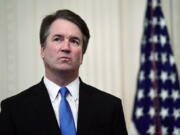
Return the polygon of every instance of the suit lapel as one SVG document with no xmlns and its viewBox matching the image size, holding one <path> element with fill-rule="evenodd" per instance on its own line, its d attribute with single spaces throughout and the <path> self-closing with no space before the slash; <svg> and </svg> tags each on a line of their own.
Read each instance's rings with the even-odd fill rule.
<svg viewBox="0 0 180 135">
<path fill-rule="evenodd" d="M 77 130 L 77 134 L 80 135 L 88 135 L 89 127 L 89 120 L 90 122 L 89 118 L 90 120 L 89 114 L 90 110 L 88 109 L 90 109 L 91 93 L 90 89 L 88 88 L 86 84 L 84 84 L 80 79 L 80 84 L 79 99 L 79 104 L 78 117 Z"/>
<path fill-rule="evenodd" d="M 40 127 L 40 129 L 46 130 L 44 132 L 48 135 L 60 135 L 60 131 L 59 128 L 55 115 L 50 99 L 49 95 L 45 86 L 42 80 L 37 86 L 36 88 L 35 86 L 35 91 L 36 93 L 34 97 L 35 100 L 32 100 L 35 102 L 33 107 L 35 112 L 33 114 L 37 116 L 33 116 L 38 119 L 36 124 L 39 124 Z M 39 119 L 39 123 L 38 122 Z"/>
</svg>

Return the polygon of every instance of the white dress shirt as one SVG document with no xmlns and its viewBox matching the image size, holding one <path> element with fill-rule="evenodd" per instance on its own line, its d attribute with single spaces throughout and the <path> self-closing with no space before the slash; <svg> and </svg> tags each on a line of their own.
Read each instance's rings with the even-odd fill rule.
<svg viewBox="0 0 180 135">
<path fill-rule="evenodd" d="M 78 114 L 79 98 L 79 85 L 80 83 L 79 78 L 76 78 L 75 80 L 66 86 L 68 88 L 69 92 L 69 93 L 66 98 L 70 106 L 73 116 L 75 124 L 76 129 L 77 131 L 77 120 Z M 43 80 L 46 87 L 48 91 L 53 108 L 56 116 L 57 121 L 60 127 L 59 114 L 59 109 L 61 97 L 61 93 L 60 95 L 59 91 L 61 87 L 62 86 L 59 86 L 50 80 L 46 77 L 44 77 L 44 80 Z"/>
</svg>

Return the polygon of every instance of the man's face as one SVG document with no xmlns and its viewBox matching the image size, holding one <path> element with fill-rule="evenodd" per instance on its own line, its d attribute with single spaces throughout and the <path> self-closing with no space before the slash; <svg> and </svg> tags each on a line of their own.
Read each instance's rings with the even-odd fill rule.
<svg viewBox="0 0 180 135">
<path fill-rule="evenodd" d="M 42 47 L 41 50 L 41 56 L 44 61 L 45 65 L 45 69 L 49 71 L 47 72 L 60 71 L 72 71 L 78 73 L 80 65 L 82 64 L 83 55 L 82 51 L 83 41 L 83 37 L 82 33 L 78 27 L 79 26 L 77 26 L 69 21 L 62 19 L 56 19 L 51 25 L 49 31 L 49 35 L 47 38 L 45 47 Z"/>
</svg>

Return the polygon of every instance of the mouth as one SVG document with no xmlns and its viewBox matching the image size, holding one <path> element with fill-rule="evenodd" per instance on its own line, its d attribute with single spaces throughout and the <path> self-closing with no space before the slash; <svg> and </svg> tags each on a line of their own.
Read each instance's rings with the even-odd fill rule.
<svg viewBox="0 0 180 135">
<path fill-rule="evenodd" d="M 68 57 L 60 57 L 59 60 L 66 62 L 66 61 L 70 61 L 70 58 Z"/>
</svg>

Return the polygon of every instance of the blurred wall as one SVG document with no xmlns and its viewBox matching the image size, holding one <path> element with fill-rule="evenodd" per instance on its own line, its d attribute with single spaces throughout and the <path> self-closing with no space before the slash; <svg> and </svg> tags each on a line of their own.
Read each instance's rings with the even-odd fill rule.
<svg viewBox="0 0 180 135">
<path fill-rule="evenodd" d="M 80 74 L 82 80 L 107 92 L 121 98 L 123 102 L 124 110 L 127 124 L 130 135 L 135 135 L 135 133 L 132 129 L 131 120 L 131 114 L 133 105 L 134 95 L 136 88 L 136 80 L 139 64 L 140 45 L 143 28 L 143 23 L 146 1 L 142 0 L 135 1 L 129 0 L 48 0 L 0 0 L 0 101 L 8 97 L 18 93 L 40 81 L 44 73 L 43 63 L 40 57 L 39 30 L 41 20 L 45 15 L 53 12 L 58 9 L 66 8 L 72 10 L 80 15 L 87 23 L 90 29 L 91 37 L 87 52 L 84 57 L 84 59 Z M 172 43 L 172 47 L 174 51 L 176 62 L 180 71 L 180 51 L 179 52 L 180 47 L 178 43 L 180 42 L 180 32 L 179 28 L 180 24 L 180 0 L 175 0 L 171 1 L 167 0 L 162 0 L 162 4 Z"/>
</svg>

